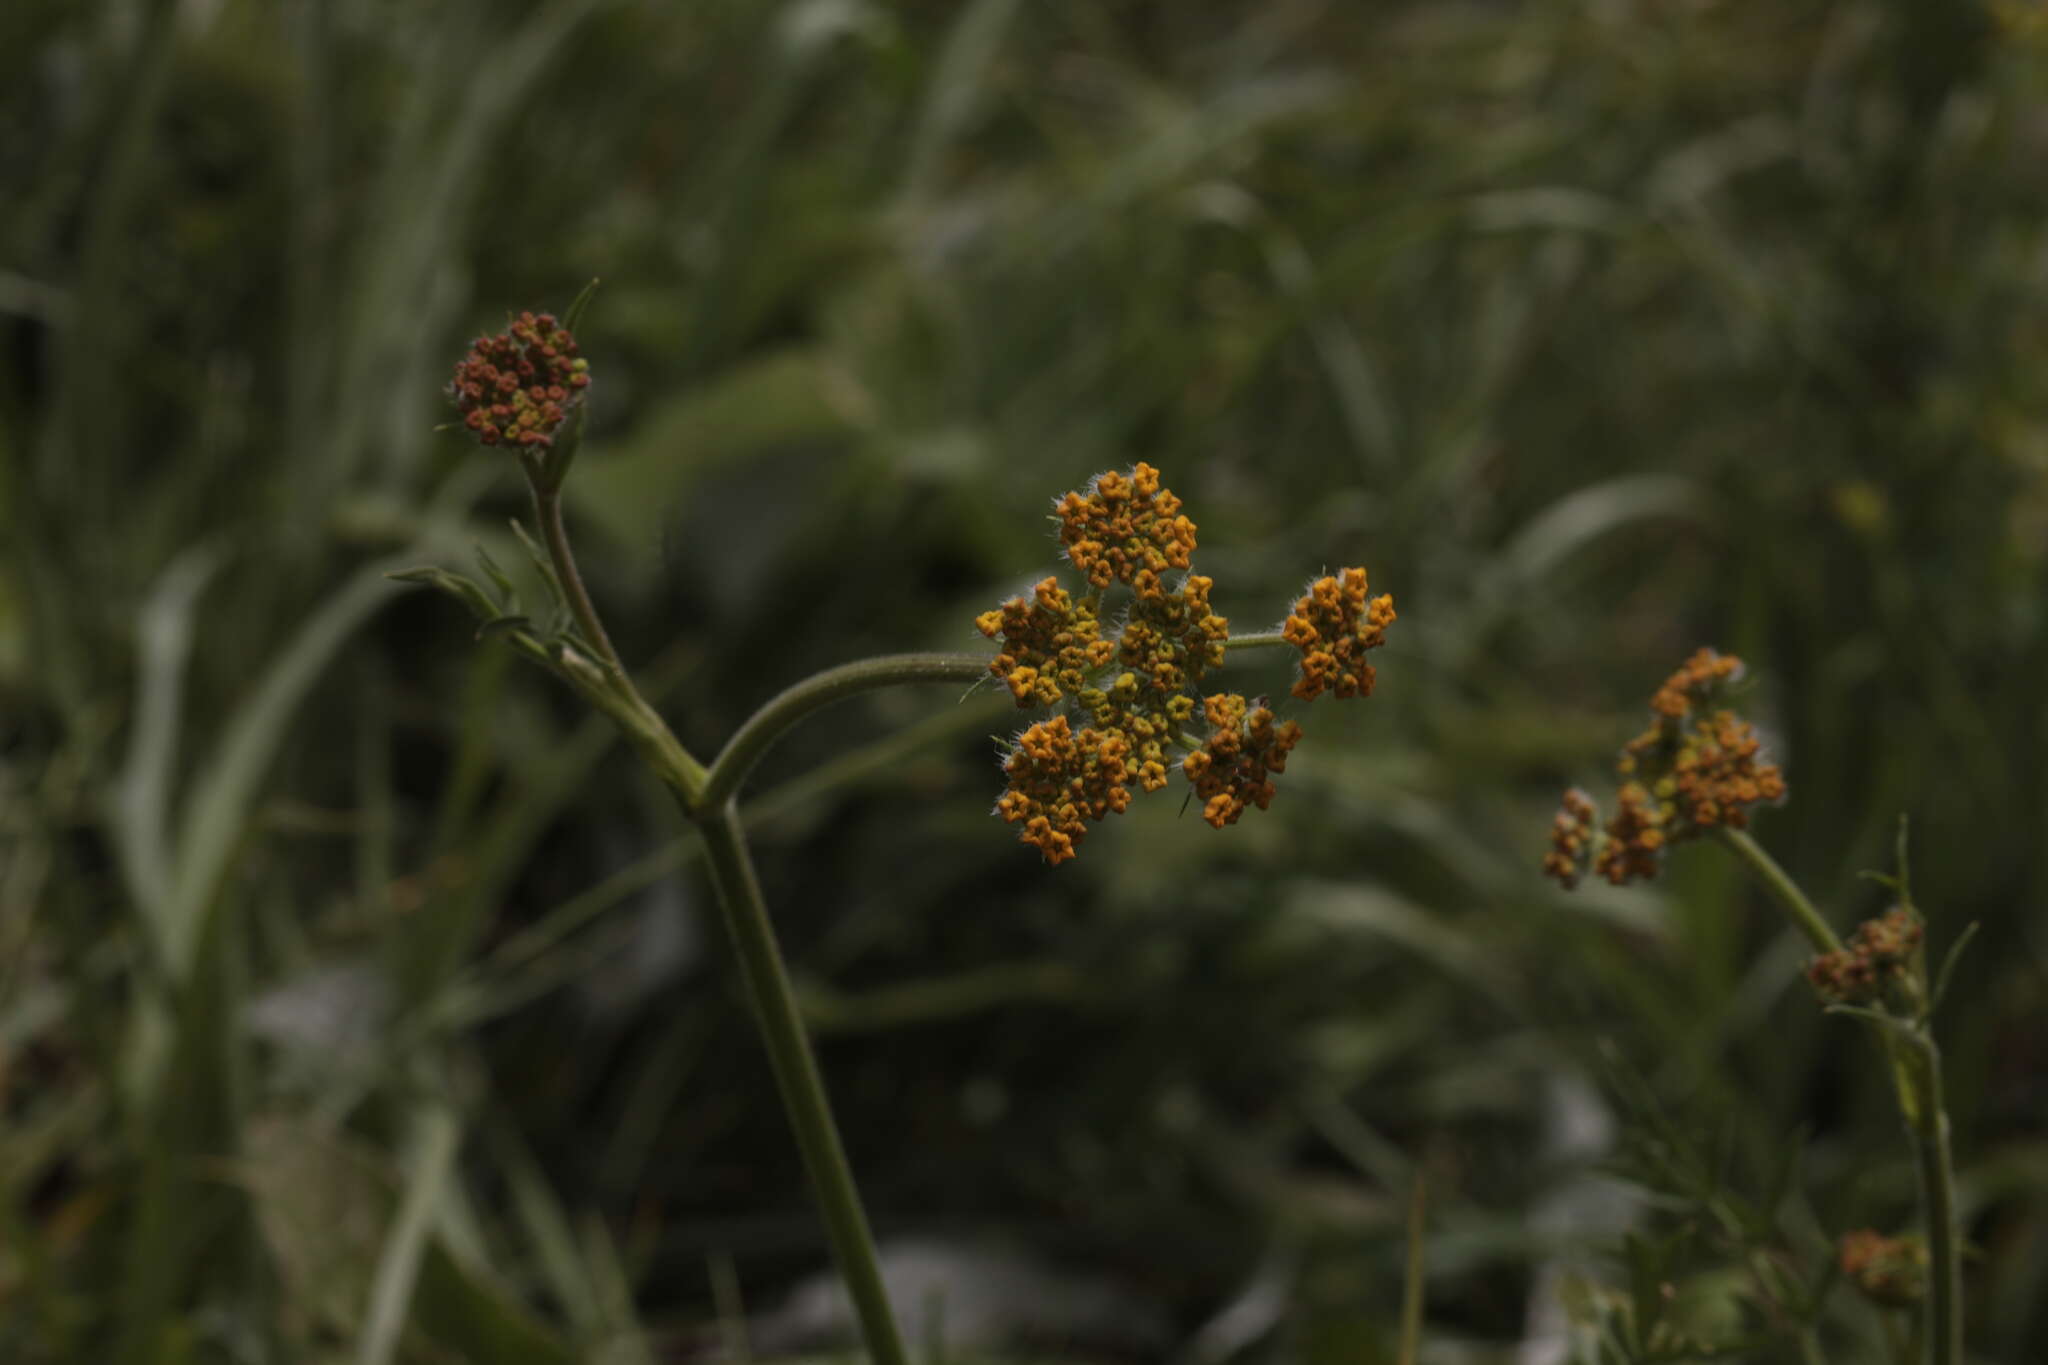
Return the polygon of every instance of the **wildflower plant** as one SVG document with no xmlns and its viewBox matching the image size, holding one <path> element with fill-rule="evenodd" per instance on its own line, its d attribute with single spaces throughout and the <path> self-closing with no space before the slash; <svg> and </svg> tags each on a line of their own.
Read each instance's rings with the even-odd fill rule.
<svg viewBox="0 0 2048 1365">
<path fill-rule="evenodd" d="M 1889 1312 L 1919 1314 L 1908 1332 L 1887 1321 L 1899 1364 L 1959 1365 L 1963 1359 L 1961 1253 L 1950 1137 L 1932 1018 L 1958 956 L 1976 930 L 1974 924 L 1958 936 L 1938 974 L 1930 981 L 1925 956 L 1926 923 L 1911 895 L 1904 823 L 1898 838 L 1895 875 L 1869 874 L 1892 890 L 1898 901 L 1842 940 L 1791 876 L 1746 832 L 1753 809 L 1785 800 L 1788 790 L 1781 768 L 1767 759 L 1755 728 L 1727 703 L 1730 688 L 1743 676 L 1740 659 L 1702 648 L 1685 661 L 1652 695 L 1650 726 L 1625 744 L 1618 757 L 1615 812 L 1602 824 L 1594 798 L 1577 787 L 1564 792 L 1542 863 L 1542 872 L 1570 890 L 1589 871 L 1616 886 L 1656 877 L 1671 846 L 1710 836 L 1743 861 L 1814 950 L 1803 974 L 1824 1009 L 1868 1024 L 1891 1074 L 1895 1096 L 1917 1156 L 1923 1234 L 1888 1237 L 1867 1229 L 1844 1234 L 1837 1268 L 1867 1299 Z M 1798 1328 L 1803 1359 L 1820 1360 L 1808 1311 Z"/>
<path fill-rule="evenodd" d="M 1370 696 L 1375 674 L 1365 659 L 1395 618 L 1391 597 L 1368 598 L 1363 568 L 1314 581 L 1279 631 L 1233 639 L 1210 603 L 1211 579 L 1191 571 L 1197 528 L 1151 466 L 1103 474 L 1057 503 L 1061 547 L 1086 584 L 1071 592 L 1053 576 L 977 619 L 996 654 L 906 654 L 869 659 L 824 671 L 783 691 L 746 720 L 709 764 L 692 755 L 636 687 L 581 580 L 564 521 L 560 494 L 578 450 L 592 374 L 574 333 L 591 289 L 563 316 L 521 312 L 503 332 L 476 340 L 446 388 L 463 431 L 483 447 L 512 454 L 528 484 L 537 534 L 514 522 L 549 599 L 538 614 L 521 602 L 509 577 L 479 549 L 485 584 L 435 565 L 395 575 L 451 594 L 479 619 L 479 637 L 496 638 L 549 671 L 612 719 L 701 834 L 715 890 L 786 1109 L 871 1358 L 879 1365 L 903 1365 L 907 1357 L 879 1273 L 874 1244 L 748 851 L 735 794 L 762 754 L 795 724 L 822 707 L 860 692 L 901 684 L 1000 681 L 1020 708 L 1050 711 L 1003 745 L 1007 787 L 995 810 L 1053 865 L 1071 858 L 1091 823 L 1127 808 L 1135 793 L 1162 790 L 1178 767 L 1212 826 L 1225 828 L 1251 807 L 1266 808 L 1301 730 L 1260 699 L 1201 688 L 1232 647 L 1292 647 L 1302 654 L 1297 698 Z"/>
</svg>

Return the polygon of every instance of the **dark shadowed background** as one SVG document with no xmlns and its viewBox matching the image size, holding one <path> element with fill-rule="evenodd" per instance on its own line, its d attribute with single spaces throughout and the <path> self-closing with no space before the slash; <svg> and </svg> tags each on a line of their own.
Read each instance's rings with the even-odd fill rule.
<svg viewBox="0 0 2048 1365">
<path fill-rule="evenodd" d="M 1428 1177 L 1426 1362 L 1556 1363 L 1625 1229 L 1676 1239 L 1667 1278 L 1707 1334 L 1761 1326 L 1743 1253 L 1688 1199 L 1601 1173 L 1640 1146 L 1698 1142 L 1706 1184 L 1784 1206 L 1786 1256 L 1815 1269 L 1840 1230 L 1911 1221 L 1911 1160 L 1874 1054 L 1798 984 L 1799 945 L 1723 854 L 1687 848 L 1649 888 L 1561 893 L 1535 873 L 1558 788 L 1600 779 L 1658 680 L 1700 643 L 1740 653 L 1792 797 L 1756 829 L 1843 929 L 1878 909 L 1901 813 L 1937 951 L 1978 920 L 1943 1026 L 1969 1233 L 1970 1339 L 1984 1362 L 2048 1354 L 2048 89 L 2048 24 L 2037 5 L 1583 1 L 865 3 L 8 0 L 0 31 L 0 1357 L 19 1362 L 661 1361 L 707 1358 L 750 1325 L 763 1354 L 830 1344 L 789 1295 L 826 1254 L 684 827 L 604 726 L 437 597 L 386 583 L 388 567 L 516 560 L 517 476 L 446 432 L 440 389 L 471 336 L 604 280 L 582 335 L 596 380 L 569 515 L 613 635 L 698 753 L 809 670 L 879 651 L 982 648 L 972 617 L 1054 566 L 1048 499 L 1100 470 L 1150 460 L 1188 503 L 1221 612 L 1268 629 L 1311 574 L 1360 563 L 1400 607 L 1371 701 L 1317 704 L 1272 808 L 1219 835 L 1163 794 L 1093 832 L 1076 863 L 1049 870 L 990 814 L 1007 706 L 928 688 L 843 705 L 793 735 L 748 788 L 763 874 L 904 1307 L 958 1359 L 1392 1361 L 1411 1185 Z M 1876 1360 L 1876 1317 L 1838 1291 L 1824 1314 L 1832 1359 Z M 1231 685 L 1284 693 L 1285 666 L 1253 657 Z"/>
</svg>

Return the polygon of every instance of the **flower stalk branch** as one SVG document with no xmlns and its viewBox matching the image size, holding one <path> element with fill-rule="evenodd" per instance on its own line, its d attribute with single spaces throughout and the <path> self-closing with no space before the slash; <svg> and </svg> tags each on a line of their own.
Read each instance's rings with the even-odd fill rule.
<svg viewBox="0 0 2048 1365">
<path fill-rule="evenodd" d="M 762 756 L 793 726 L 820 708 L 865 692 L 904 684 L 975 683 L 989 676 L 989 660 L 984 656 L 959 653 L 914 653 L 871 658 L 827 669 L 790 687 L 762 706 L 738 729 L 713 761 L 696 803 L 703 809 L 716 809 L 733 796 Z"/>
<path fill-rule="evenodd" d="M 1816 953 L 1825 954 L 1841 951 L 1843 944 L 1811 901 L 1776 860 L 1742 829 L 1722 827 L 1714 831 L 1719 841 L 1737 855 L 1771 894 L 1793 924 L 1806 938 Z"/>
</svg>

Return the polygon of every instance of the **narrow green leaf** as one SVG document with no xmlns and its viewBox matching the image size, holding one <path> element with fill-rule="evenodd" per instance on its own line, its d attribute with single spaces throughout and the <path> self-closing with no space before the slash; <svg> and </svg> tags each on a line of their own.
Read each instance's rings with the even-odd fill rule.
<svg viewBox="0 0 2048 1365">
<path fill-rule="evenodd" d="M 1938 971 L 1928 1007 L 1929 1015 L 1938 1009 L 1948 990 L 1955 970 L 1962 955 L 1977 935 L 1981 927 L 1981 921 L 1972 921 L 1957 938 L 1948 950 Z"/>
<path fill-rule="evenodd" d="M 435 1210 L 453 1171 L 460 1130 L 454 1115 L 446 1109 L 431 1106 L 419 1116 L 414 1169 L 375 1270 L 366 1320 L 358 1340 L 357 1365 L 391 1365 L 413 1298 Z"/>
<path fill-rule="evenodd" d="M 147 921 L 161 931 L 174 877 L 173 857 L 167 844 L 185 667 L 192 646 L 193 622 L 201 594 L 223 560 L 213 547 L 196 546 L 183 552 L 158 579 L 138 615 L 138 680 L 134 722 L 128 755 L 115 785 L 113 832 L 121 870 L 132 899 Z"/>
</svg>

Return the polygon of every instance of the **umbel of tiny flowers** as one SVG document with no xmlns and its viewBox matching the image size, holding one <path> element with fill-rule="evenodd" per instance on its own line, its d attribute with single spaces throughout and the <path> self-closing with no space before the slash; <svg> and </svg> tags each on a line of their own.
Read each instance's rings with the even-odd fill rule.
<svg viewBox="0 0 2048 1365">
<path fill-rule="evenodd" d="M 1008 741 L 1002 764 L 1009 783 L 994 809 L 1053 865 L 1073 857 L 1090 824 L 1129 807 L 1135 787 L 1148 793 L 1165 787 L 1177 766 L 1202 802 L 1203 819 L 1217 829 L 1234 824 L 1248 807 L 1267 808 L 1302 729 L 1292 720 L 1280 722 L 1266 701 L 1231 692 L 1201 694 L 1201 682 L 1231 646 L 1227 620 L 1209 605 L 1213 579 L 1191 571 L 1197 529 L 1156 469 L 1142 461 L 1127 473 L 1108 471 L 1055 501 L 1062 552 L 1088 585 L 1077 597 L 1054 576 L 976 619 L 979 631 L 1000 645 L 987 670 L 1006 685 L 1019 708 L 1056 709 Z M 1350 567 L 1310 584 L 1278 635 L 1243 639 L 1240 644 L 1290 644 L 1303 655 L 1293 695 L 1307 701 L 1329 688 L 1340 697 L 1369 697 L 1375 680 L 1365 653 L 1380 646 L 1395 614 L 1391 595 L 1368 598 L 1365 570 Z M 1105 599 L 1128 590 L 1112 635 L 1105 632 Z M 1206 726 L 1191 730 L 1198 706 Z"/>
<path fill-rule="evenodd" d="M 1897 904 L 1878 917 L 1862 922 L 1842 948 L 1816 956 L 1809 963 L 1805 974 L 1819 995 L 1830 1002 L 1847 1005 L 1886 1004 L 1898 1017 L 1918 1018 L 1925 1010 L 1924 925 L 1913 907 Z"/>
<path fill-rule="evenodd" d="M 1667 848 L 1717 829 L 1743 830 L 1752 805 L 1783 800 L 1787 789 L 1780 769 L 1762 758 L 1762 745 L 1752 726 L 1729 709 L 1710 709 L 1716 695 L 1742 675 L 1740 659 L 1702 647 L 1665 681 L 1651 698 L 1651 726 L 1625 745 L 1617 760 L 1617 811 L 1601 830 L 1593 798 L 1575 787 L 1564 794 L 1542 870 L 1570 889 L 1589 868 L 1614 885 L 1655 877 Z"/>
<path fill-rule="evenodd" d="M 590 382 L 588 361 L 582 358 L 573 332 L 551 313 L 526 311 L 511 320 L 505 332 L 477 338 L 459 363 L 447 391 L 469 433 L 484 447 L 510 447 L 548 487 L 559 487 L 580 434 L 584 396 Z"/>
</svg>

